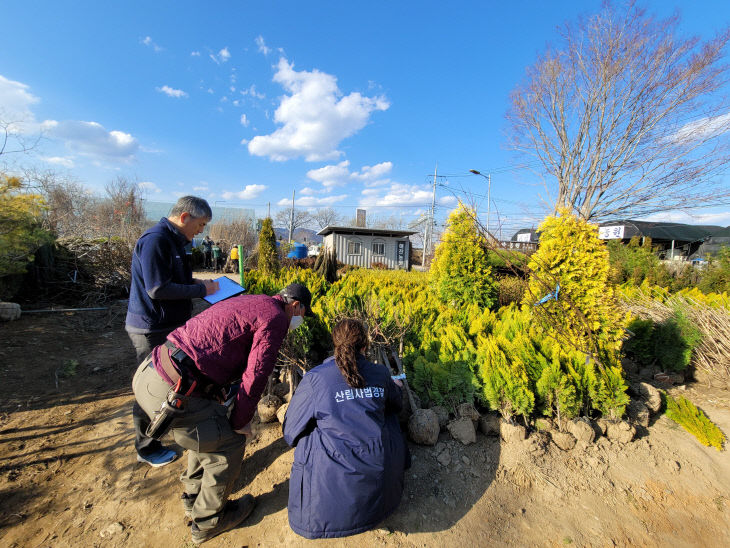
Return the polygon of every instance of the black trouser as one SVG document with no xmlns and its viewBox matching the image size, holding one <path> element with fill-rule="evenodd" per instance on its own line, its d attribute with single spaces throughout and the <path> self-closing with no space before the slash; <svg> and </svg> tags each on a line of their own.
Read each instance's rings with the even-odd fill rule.
<svg viewBox="0 0 730 548">
<path fill-rule="evenodd" d="M 132 411 L 135 433 L 135 448 L 138 454 L 143 457 L 153 454 L 162 449 L 162 445 L 159 441 L 149 437 L 145 433 L 150 422 L 150 420 L 148 416 L 135 400 Z M 167 336 L 173 329 L 167 331 L 143 334 L 133 333 L 128 333 L 136 352 L 136 360 L 138 366 L 155 347 L 165 343 Z"/>
</svg>

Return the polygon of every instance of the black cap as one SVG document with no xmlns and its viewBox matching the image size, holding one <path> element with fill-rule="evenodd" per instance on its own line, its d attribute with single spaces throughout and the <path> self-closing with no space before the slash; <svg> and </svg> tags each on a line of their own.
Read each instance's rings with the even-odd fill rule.
<svg viewBox="0 0 730 548">
<path fill-rule="evenodd" d="M 305 316 L 313 316 L 311 308 L 311 303 L 312 297 L 310 292 L 306 286 L 298 283 L 292 283 L 279 292 L 280 295 L 289 299 L 298 301 L 305 306 L 306 311 Z"/>
</svg>

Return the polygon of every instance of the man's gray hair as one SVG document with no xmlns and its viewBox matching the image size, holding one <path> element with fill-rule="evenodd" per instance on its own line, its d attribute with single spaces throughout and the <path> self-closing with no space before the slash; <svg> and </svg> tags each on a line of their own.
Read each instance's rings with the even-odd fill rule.
<svg viewBox="0 0 730 548">
<path fill-rule="evenodd" d="M 207 218 L 208 220 L 212 219 L 212 211 L 207 201 L 202 198 L 194 196 L 184 196 L 179 199 L 170 212 L 169 217 L 179 217 L 183 213 L 187 213 L 194 218 Z"/>
</svg>

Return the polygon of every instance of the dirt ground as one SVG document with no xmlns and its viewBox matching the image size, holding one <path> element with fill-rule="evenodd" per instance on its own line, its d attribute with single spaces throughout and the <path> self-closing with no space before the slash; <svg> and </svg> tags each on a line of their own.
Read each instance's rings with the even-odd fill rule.
<svg viewBox="0 0 730 548">
<path fill-rule="evenodd" d="M 413 466 L 407 473 L 402 505 L 376 529 L 347 539 L 315 541 L 326 546 L 494 546 L 730 546 L 730 460 L 727 452 L 703 447 L 690 435 L 662 415 L 632 443 L 621 447 L 605 438 L 565 453 L 552 444 L 543 449 L 534 439 L 509 444 L 478 434 L 476 443 L 465 447 L 443 432 L 437 447 L 412 446 Z M 19 320 L 0 324 L 0 547 L 121 546 L 192 546 L 179 501 L 181 489 L 178 479 L 186 457 L 158 470 L 136 462 L 133 444 L 131 377 L 135 368 L 133 351 L 123 327 L 126 304 L 120 301 L 105 311 L 25 314 Z M 234 498 L 248 492 L 257 497 L 257 506 L 251 517 L 240 527 L 209 542 L 205 546 L 303 546 L 315 543 L 298 537 L 288 527 L 286 509 L 292 450 L 283 442 L 279 424 L 258 425 L 248 446 Z M 680 391 L 703 409 L 726 433 L 730 433 L 730 392 L 689 385 Z"/>
</svg>

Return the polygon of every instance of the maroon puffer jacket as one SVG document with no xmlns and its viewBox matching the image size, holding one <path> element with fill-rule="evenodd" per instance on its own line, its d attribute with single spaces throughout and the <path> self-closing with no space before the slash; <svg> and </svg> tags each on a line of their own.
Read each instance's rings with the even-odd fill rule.
<svg viewBox="0 0 730 548">
<path fill-rule="evenodd" d="M 280 347 L 287 333 L 289 321 L 284 310 L 285 302 L 278 296 L 271 297 L 264 295 L 243 295 L 219 302 L 189 320 L 170 334 L 168 339 L 190 356 L 200 371 L 215 382 L 222 385 L 241 379 L 242 381 L 231 417 L 231 423 L 234 429 L 239 429 L 249 423 L 275 364 Z M 153 356 L 156 370 L 166 377 L 159 366 L 159 352 L 168 350 L 163 345 L 155 349 Z"/>
</svg>

